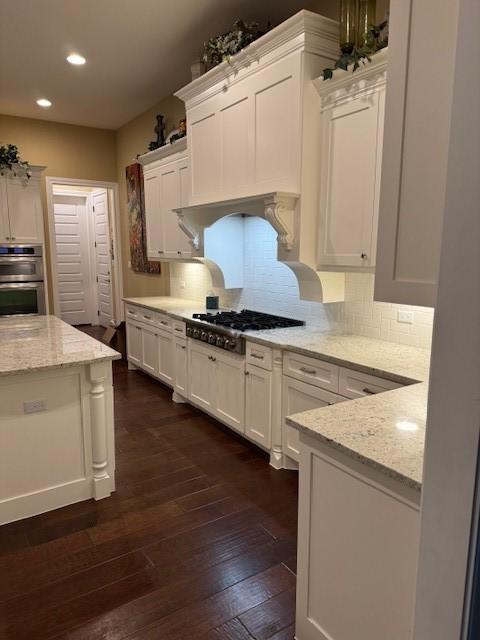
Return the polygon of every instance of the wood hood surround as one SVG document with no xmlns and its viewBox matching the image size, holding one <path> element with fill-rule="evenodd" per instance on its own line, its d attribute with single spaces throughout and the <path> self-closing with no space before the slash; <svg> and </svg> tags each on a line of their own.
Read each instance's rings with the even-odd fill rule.
<svg viewBox="0 0 480 640">
<path fill-rule="evenodd" d="M 278 233 L 278 260 L 290 267 L 296 274 L 302 299 L 324 302 L 336 302 L 344 299 L 344 274 L 317 272 L 316 265 L 320 164 L 320 100 L 312 81 L 338 57 L 338 23 L 315 13 L 303 10 L 266 34 L 237 54 L 228 62 L 222 63 L 174 94 L 185 102 L 187 118 L 187 140 L 191 191 L 188 205 L 176 209 L 179 225 L 188 236 L 192 247 L 192 259 L 200 259 L 213 270 L 214 284 L 222 284 L 222 280 L 211 261 L 216 262 L 208 251 L 207 229 L 214 230 L 217 222 L 227 217 L 232 219 L 240 214 L 265 218 Z"/>
</svg>

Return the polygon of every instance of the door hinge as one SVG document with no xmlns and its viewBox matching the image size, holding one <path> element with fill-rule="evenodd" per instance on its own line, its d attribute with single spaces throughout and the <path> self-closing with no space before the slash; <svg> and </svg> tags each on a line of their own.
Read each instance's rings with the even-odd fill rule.
<svg viewBox="0 0 480 640">
<path fill-rule="evenodd" d="M 98 283 L 99 282 L 98 275 L 96 277 L 96 282 Z"/>
<path fill-rule="evenodd" d="M 95 240 L 94 242 L 94 246 L 96 249 L 97 245 L 97 243 Z"/>
<path fill-rule="evenodd" d="M 95 211 L 95 206 L 92 207 L 93 211 L 94 213 Z"/>
<path fill-rule="evenodd" d="M 97 316 L 100 316 L 100 310 L 97 310 Z"/>
</svg>

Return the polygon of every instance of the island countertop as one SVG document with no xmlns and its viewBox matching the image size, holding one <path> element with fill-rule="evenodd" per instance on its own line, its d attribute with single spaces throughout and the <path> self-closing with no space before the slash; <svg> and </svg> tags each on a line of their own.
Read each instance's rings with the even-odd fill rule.
<svg viewBox="0 0 480 640">
<path fill-rule="evenodd" d="M 0 376 L 33 372 L 70 366 L 90 364 L 95 362 L 119 359 L 122 355 L 95 339 L 67 324 L 55 316 L 30 316 L 22 318 L 6 318 L 0 319 Z"/>
</svg>

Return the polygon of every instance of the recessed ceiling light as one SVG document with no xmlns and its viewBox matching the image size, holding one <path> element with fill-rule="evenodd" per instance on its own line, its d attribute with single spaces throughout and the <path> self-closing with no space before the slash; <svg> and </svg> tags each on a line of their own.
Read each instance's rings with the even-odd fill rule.
<svg viewBox="0 0 480 640">
<path fill-rule="evenodd" d="M 52 102 L 49 100 L 45 98 L 41 98 L 36 101 L 37 105 L 44 108 L 48 108 L 52 106 Z"/>
<path fill-rule="evenodd" d="M 69 55 L 66 59 L 70 64 L 78 66 L 85 65 L 86 61 L 85 57 L 84 57 L 79 54 L 74 53 Z"/>
</svg>

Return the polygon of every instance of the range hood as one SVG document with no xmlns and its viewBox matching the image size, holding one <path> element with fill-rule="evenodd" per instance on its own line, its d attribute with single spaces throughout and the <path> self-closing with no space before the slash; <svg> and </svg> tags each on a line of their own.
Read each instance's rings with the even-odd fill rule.
<svg viewBox="0 0 480 640">
<path fill-rule="evenodd" d="M 225 288 L 242 286 L 241 277 L 232 265 L 234 261 L 240 262 L 241 216 L 257 216 L 268 221 L 277 233 L 277 259 L 293 270 L 297 278 L 301 299 L 324 302 L 336 302 L 344 299 L 344 274 L 316 272 L 317 254 L 320 160 L 320 99 L 312 81 L 338 57 L 338 23 L 314 13 L 302 10 L 258 39 L 228 61 L 222 63 L 177 92 L 176 96 L 185 101 L 187 120 L 187 138 L 191 192 L 186 206 L 176 209 L 179 225 L 188 236 L 193 249 L 192 259 L 202 261 L 211 269 L 215 286 L 222 286 L 221 271 Z"/>
<path fill-rule="evenodd" d="M 298 236 L 300 207 L 300 197 L 298 193 L 271 192 L 252 196 L 189 206 L 176 209 L 178 224 L 189 238 L 192 249 L 192 259 L 202 263 L 209 269 L 214 287 L 222 288 L 243 288 L 243 237 L 242 224 L 244 216 L 255 216 L 268 221 L 277 233 L 277 259 L 293 271 L 298 281 L 300 298 L 306 300 L 325 302 L 336 302 L 344 300 L 344 274 L 328 272 L 318 272 L 300 259 L 300 245 Z"/>
</svg>

